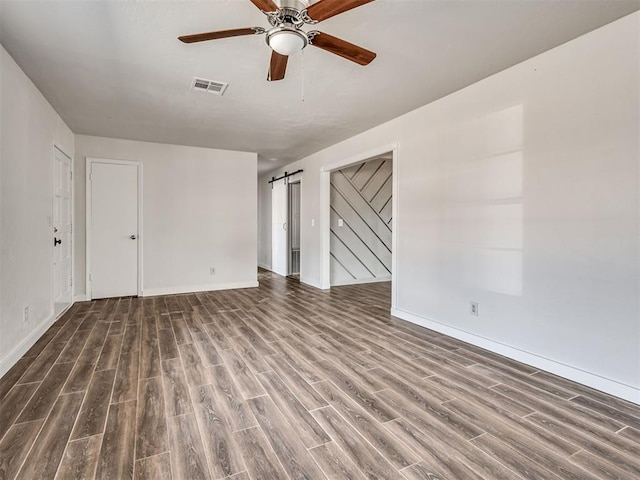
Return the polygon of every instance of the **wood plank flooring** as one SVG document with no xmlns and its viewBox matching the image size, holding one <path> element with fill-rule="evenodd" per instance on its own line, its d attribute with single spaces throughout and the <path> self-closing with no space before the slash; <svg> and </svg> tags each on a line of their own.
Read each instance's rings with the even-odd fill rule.
<svg viewBox="0 0 640 480">
<path fill-rule="evenodd" d="M 259 288 L 147 298 L 111 299 L 75 304 L 0 381 L 0 480 L 19 479 L 193 480 L 382 479 L 394 480 L 531 479 L 640 479 L 640 407 L 390 316 L 390 285 L 385 283 L 334 288 L 326 293 L 261 270 Z"/>
</svg>

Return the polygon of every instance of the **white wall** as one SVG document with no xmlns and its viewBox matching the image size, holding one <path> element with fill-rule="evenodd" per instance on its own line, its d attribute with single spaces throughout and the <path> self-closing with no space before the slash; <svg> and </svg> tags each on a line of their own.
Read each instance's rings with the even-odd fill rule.
<svg viewBox="0 0 640 480">
<path fill-rule="evenodd" d="M 74 152 L 74 136 L 43 96 L 4 49 L 0 47 L 0 311 L 0 377 L 17 361 L 53 321 L 52 274 L 53 253 L 52 246 L 53 237 L 51 228 L 53 171 L 52 164 L 54 143 L 71 157 Z M 29 317 L 27 323 L 22 320 L 25 306 L 29 306 Z"/>
<path fill-rule="evenodd" d="M 76 243 L 75 256 L 76 296 L 85 296 L 85 157 L 138 161 L 143 162 L 143 294 L 147 295 L 227 288 L 257 286 L 257 232 L 256 228 L 257 204 L 256 182 L 257 172 L 257 154 L 151 143 L 78 135 L 76 139 L 75 172 L 75 212 L 76 218 L 75 239 Z M 210 267 L 215 267 L 216 275 L 210 276 Z"/>
<path fill-rule="evenodd" d="M 321 214 L 320 168 L 345 159 L 364 159 L 366 154 L 397 143 L 398 167 L 397 216 L 393 222 L 397 232 L 396 315 L 640 403 L 640 267 L 639 49 L 640 13 L 635 13 L 442 99 L 281 169 L 291 171 L 303 167 L 302 214 L 302 280 L 315 285 L 323 285 L 323 237 L 318 220 Z M 479 302 L 479 318 L 469 315 L 469 301 Z"/>
</svg>

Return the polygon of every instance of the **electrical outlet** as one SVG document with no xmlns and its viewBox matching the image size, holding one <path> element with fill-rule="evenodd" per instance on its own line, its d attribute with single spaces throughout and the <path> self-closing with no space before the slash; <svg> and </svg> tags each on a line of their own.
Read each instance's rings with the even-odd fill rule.
<svg viewBox="0 0 640 480">
<path fill-rule="evenodd" d="M 210 267 L 210 275 L 215 275 L 215 267 Z"/>
<path fill-rule="evenodd" d="M 29 318 L 29 306 L 25 306 L 24 309 L 23 318 L 23 322 L 27 322 Z"/>
<path fill-rule="evenodd" d="M 315 219 L 311 219 L 311 226 L 314 227 L 315 227 Z"/>
<path fill-rule="evenodd" d="M 479 311 L 478 309 L 479 307 L 477 302 L 470 302 L 470 314 L 474 316 L 478 316 L 479 315 Z"/>
<path fill-rule="evenodd" d="M 343 227 L 344 223 L 343 219 L 338 219 L 338 227 Z"/>
</svg>

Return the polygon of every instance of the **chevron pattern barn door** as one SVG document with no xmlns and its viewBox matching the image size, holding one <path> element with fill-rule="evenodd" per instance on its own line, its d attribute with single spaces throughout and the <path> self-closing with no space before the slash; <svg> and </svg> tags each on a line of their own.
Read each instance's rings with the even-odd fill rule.
<svg viewBox="0 0 640 480">
<path fill-rule="evenodd" d="M 392 161 L 390 155 L 336 171 L 331 173 L 330 222 L 331 285 L 341 285 L 371 281 L 391 280 L 392 218 Z"/>
</svg>

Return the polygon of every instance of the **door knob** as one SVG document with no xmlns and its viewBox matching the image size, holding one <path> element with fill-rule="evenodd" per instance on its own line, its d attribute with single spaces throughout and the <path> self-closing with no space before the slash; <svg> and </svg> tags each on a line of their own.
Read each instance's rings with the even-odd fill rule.
<svg viewBox="0 0 640 480">
<path fill-rule="evenodd" d="M 54 246 L 60 245 L 62 242 L 62 240 L 60 239 L 58 239 L 54 237 Z"/>
<path fill-rule="evenodd" d="M 129 238 L 133 240 L 135 240 L 137 238 L 135 234 L 132 235 L 131 234 Z"/>
</svg>

